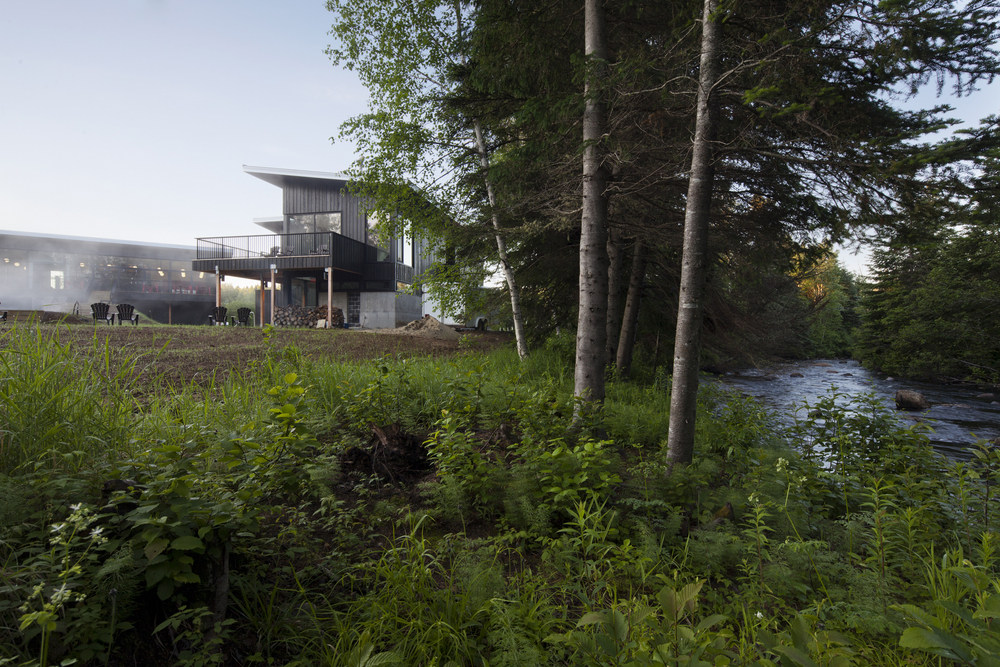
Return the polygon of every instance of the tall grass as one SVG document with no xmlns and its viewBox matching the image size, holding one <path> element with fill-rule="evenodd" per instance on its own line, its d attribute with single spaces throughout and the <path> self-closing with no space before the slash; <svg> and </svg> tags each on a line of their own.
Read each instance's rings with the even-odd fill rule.
<svg viewBox="0 0 1000 667">
<path fill-rule="evenodd" d="M 115 351 L 107 341 L 100 342 L 96 334 L 89 349 L 76 349 L 59 339 L 64 326 L 42 327 L 30 322 L 13 324 L 0 333 L 0 472 L 8 474 L 26 466 L 73 470 L 130 452 L 137 406 L 132 394 L 135 387 L 135 371 L 144 355 Z"/>
<path fill-rule="evenodd" d="M 133 660 L 172 664 L 374 665 L 379 664 L 601 665 L 624 664 L 721 664 L 929 664 L 942 642 L 986 665 L 1000 636 L 990 625 L 1000 609 L 996 495 L 1000 458 L 991 448 L 945 471 L 920 433 L 903 432 L 881 413 L 851 419 L 841 408 L 800 425 L 798 452 L 775 436 L 768 417 L 755 402 L 706 387 L 700 399 L 696 459 L 690 467 L 669 469 L 664 453 L 668 382 L 612 382 L 592 433 L 568 432 L 573 408 L 571 370 L 559 349 L 539 350 L 523 363 L 509 350 L 436 359 L 390 357 L 351 363 L 318 362 L 268 341 L 264 360 L 225 379 L 173 387 L 155 382 L 135 401 L 137 371 L 157 357 L 114 350 L 98 340 L 72 348 L 60 340 L 60 328 L 17 326 L 0 332 L 0 665 L 43 657 L 49 632 L 54 658 L 112 664 Z M 398 425 L 426 447 L 433 469 L 412 485 L 381 478 L 345 454 L 374 442 L 371 426 Z M 43 475 L 8 475 L 38 468 L 54 479 L 79 479 L 116 456 L 127 487 L 106 504 L 93 488 L 67 487 L 63 504 L 42 498 Z M 80 517 L 100 516 L 100 529 L 64 538 L 67 505 Z M 836 451 L 849 465 L 837 470 L 812 456 L 814 451 Z M 57 539 L 81 566 L 49 556 Z M 63 615 L 52 628 L 39 623 L 49 611 Z M 109 604 L 129 625 L 108 623 Z"/>
</svg>

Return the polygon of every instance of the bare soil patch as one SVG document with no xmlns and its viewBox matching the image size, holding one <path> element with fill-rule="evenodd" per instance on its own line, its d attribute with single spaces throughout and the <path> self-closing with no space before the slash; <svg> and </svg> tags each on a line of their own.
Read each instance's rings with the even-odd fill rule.
<svg viewBox="0 0 1000 667">
<path fill-rule="evenodd" d="M 447 339 L 435 336 L 414 336 L 358 330 L 275 328 L 269 342 L 260 328 L 165 325 L 58 324 L 44 321 L 38 325 L 44 332 L 57 331 L 60 342 L 92 349 L 96 343 L 102 351 L 106 343 L 114 354 L 125 353 L 140 357 L 139 370 L 146 380 L 159 384 L 178 386 L 192 382 L 201 384 L 224 380 L 231 372 L 244 373 L 264 361 L 269 348 L 278 349 L 294 346 L 308 359 L 348 362 L 388 357 L 447 356 L 467 351 L 487 351 L 508 344 L 511 338 L 507 333 L 472 332 Z M 0 328 L 0 350 L 5 346 L 3 332 Z"/>
</svg>

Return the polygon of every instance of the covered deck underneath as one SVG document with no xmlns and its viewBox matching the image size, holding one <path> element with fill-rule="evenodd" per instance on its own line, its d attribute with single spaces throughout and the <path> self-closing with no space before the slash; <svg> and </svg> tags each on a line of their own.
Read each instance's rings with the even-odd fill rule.
<svg viewBox="0 0 1000 667">
<path fill-rule="evenodd" d="M 317 293 L 325 287 L 327 306 L 327 325 L 331 326 L 333 292 L 395 292 L 400 284 L 410 284 L 413 280 L 413 268 L 381 257 L 386 253 L 378 248 L 332 232 L 319 233 L 277 234 L 197 238 L 196 257 L 191 268 L 195 270 L 216 275 L 216 306 L 221 306 L 221 282 L 226 275 L 261 282 L 260 323 L 273 322 L 276 305 L 289 305 L 291 284 L 294 280 L 313 285 Z M 276 304 L 276 283 L 286 286 L 281 297 L 285 303 Z M 264 301 L 268 291 L 269 305 Z M 269 311 L 269 319 L 262 315 Z"/>
</svg>

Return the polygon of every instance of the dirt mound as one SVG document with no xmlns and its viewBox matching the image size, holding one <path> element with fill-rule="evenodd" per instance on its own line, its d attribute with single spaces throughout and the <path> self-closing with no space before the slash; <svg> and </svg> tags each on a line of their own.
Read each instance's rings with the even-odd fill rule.
<svg viewBox="0 0 1000 667">
<path fill-rule="evenodd" d="M 423 318 L 411 322 L 401 327 L 391 330 L 392 333 L 444 340 L 459 340 L 460 334 L 450 327 L 441 323 L 438 319 L 426 314 Z"/>
</svg>

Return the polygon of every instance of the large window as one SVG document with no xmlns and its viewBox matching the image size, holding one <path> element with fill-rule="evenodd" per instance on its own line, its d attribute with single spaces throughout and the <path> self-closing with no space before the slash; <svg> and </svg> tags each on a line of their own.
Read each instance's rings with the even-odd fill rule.
<svg viewBox="0 0 1000 667">
<path fill-rule="evenodd" d="M 403 237 L 396 240 L 395 244 L 396 250 L 396 262 L 412 267 L 414 265 L 413 256 L 413 244 L 411 236 L 404 233 Z"/>
<path fill-rule="evenodd" d="M 341 212 L 329 212 L 325 213 L 296 214 L 288 216 L 288 233 L 323 233 L 328 232 L 341 233 Z"/>
<path fill-rule="evenodd" d="M 318 213 L 315 217 L 315 232 L 327 232 L 342 233 L 341 228 L 341 212 L 334 212 L 332 213 Z"/>
<path fill-rule="evenodd" d="M 367 214 L 367 228 L 366 241 L 368 245 L 377 247 L 377 261 L 387 261 L 389 258 L 389 252 L 388 248 L 390 244 L 383 241 L 377 228 L 379 220 L 379 215 L 377 211 L 372 211 Z"/>
</svg>

